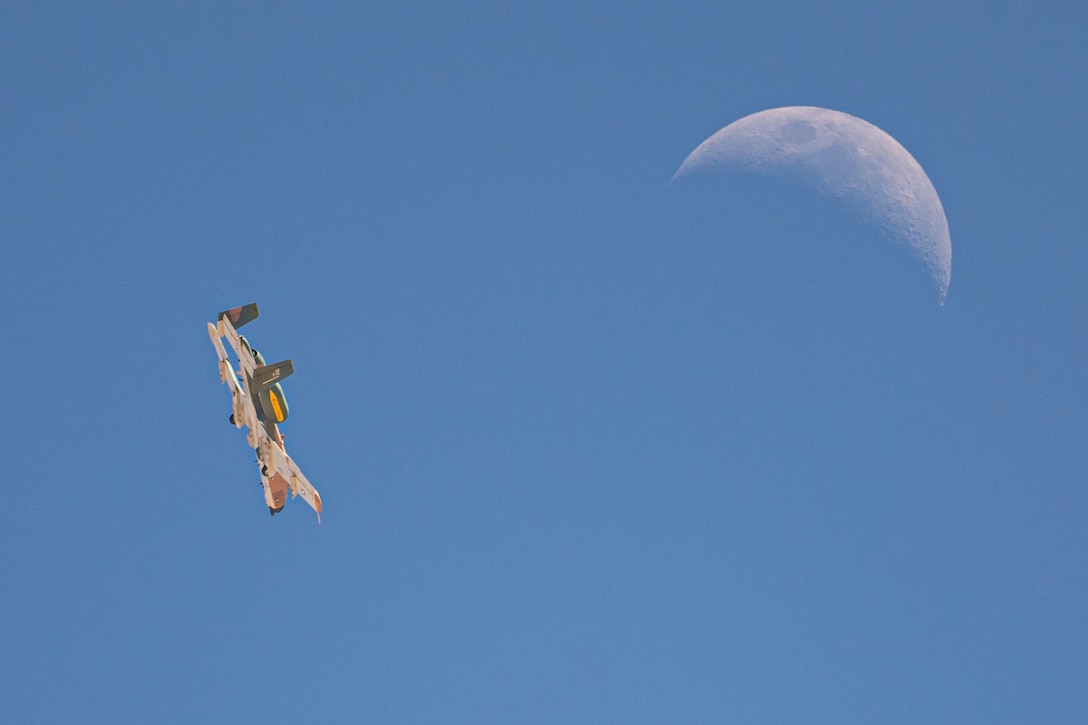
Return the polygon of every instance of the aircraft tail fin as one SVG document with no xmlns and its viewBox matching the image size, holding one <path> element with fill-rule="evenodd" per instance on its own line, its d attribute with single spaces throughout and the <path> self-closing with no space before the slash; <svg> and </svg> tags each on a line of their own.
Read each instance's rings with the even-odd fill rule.
<svg viewBox="0 0 1088 725">
<path fill-rule="evenodd" d="M 251 375 L 252 387 L 252 394 L 256 395 L 266 390 L 290 375 L 294 372 L 292 359 L 287 360 L 273 364 L 256 367 Z"/>
<path fill-rule="evenodd" d="M 217 315 L 217 320 L 225 317 L 229 319 L 233 327 L 237 329 L 257 318 L 259 314 L 257 303 L 251 303 L 246 305 L 221 312 Z"/>
</svg>

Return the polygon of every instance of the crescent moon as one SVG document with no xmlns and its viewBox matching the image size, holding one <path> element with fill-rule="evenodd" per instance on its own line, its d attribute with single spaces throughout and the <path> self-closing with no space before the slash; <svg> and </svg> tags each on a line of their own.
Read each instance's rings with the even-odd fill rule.
<svg viewBox="0 0 1088 725">
<path fill-rule="evenodd" d="M 919 163 L 903 146 L 880 128 L 854 116 L 827 108 L 795 106 L 765 110 L 739 119 L 710 136 L 687 157 L 673 177 L 674 181 L 692 172 L 722 166 L 735 166 L 759 173 L 793 173 L 813 184 L 822 193 L 847 200 L 861 207 L 898 242 L 908 247 L 913 255 L 924 264 L 936 286 L 943 307 L 951 277 L 951 244 L 946 216 L 936 190 Z"/>
</svg>

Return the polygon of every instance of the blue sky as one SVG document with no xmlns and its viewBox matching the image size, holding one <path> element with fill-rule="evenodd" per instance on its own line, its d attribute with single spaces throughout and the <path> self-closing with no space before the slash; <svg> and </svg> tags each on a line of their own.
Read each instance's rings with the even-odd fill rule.
<svg viewBox="0 0 1088 725">
<path fill-rule="evenodd" d="M 649 722 L 1084 722 L 1088 717 L 1088 544 L 1085 207 L 1088 12 L 1078 3 L 732 4 L 282 4 L 4 4 L 0 9 L 0 300 L 4 305 L 3 500 L 0 506 L 0 712 L 13 721 Z M 746 114 L 783 105 L 819 105 L 857 115 L 889 132 L 921 162 L 942 198 L 953 240 L 952 282 L 942 309 L 921 267 L 847 208 L 781 180 L 726 175 L 704 189 L 669 186 L 675 168 L 708 135 Z M 271 520 L 244 437 L 225 422 L 230 407 L 204 327 L 220 310 L 256 300 L 263 314 L 245 332 L 270 359 L 294 358 L 286 445 L 326 501 L 322 525 L 299 500 Z"/>
</svg>

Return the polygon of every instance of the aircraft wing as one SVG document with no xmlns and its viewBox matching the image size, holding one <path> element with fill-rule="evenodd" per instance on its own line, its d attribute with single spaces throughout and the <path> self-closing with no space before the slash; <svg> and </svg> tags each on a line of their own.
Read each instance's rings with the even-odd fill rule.
<svg viewBox="0 0 1088 725">
<path fill-rule="evenodd" d="M 317 513 L 319 522 L 322 509 L 322 503 L 320 495 L 295 463 L 279 444 L 274 441 L 266 434 L 262 434 L 261 453 L 262 460 L 267 467 L 269 476 L 280 475 L 287 481 L 292 497 L 301 496 Z"/>
<path fill-rule="evenodd" d="M 238 373 L 246 375 L 253 370 L 255 364 L 252 352 L 244 345 L 239 342 L 239 337 L 230 322 L 221 317 L 218 325 L 208 323 L 209 335 L 217 352 L 221 382 L 228 384 L 232 397 L 232 421 L 236 428 L 249 427 L 248 439 L 250 446 L 254 448 L 258 447 L 257 431 L 260 427 L 254 402 L 238 378 Z M 238 353 L 240 369 L 237 374 L 231 364 L 221 340 L 220 336 L 225 336 Z"/>
<path fill-rule="evenodd" d="M 237 355 L 240 367 L 239 374 L 244 376 L 252 373 L 256 366 L 256 361 L 251 348 L 242 339 L 237 330 L 233 320 L 239 319 L 243 320 L 238 326 L 253 319 L 257 316 L 255 304 L 220 313 L 217 320 L 216 333 L 218 337 L 225 337 Z M 252 308 L 248 317 L 244 312 Z"/>
<path fill-rule="evenodd" d="M 216 349 L 219 360 L 219 368 L 221 383 L 228 383 L 231 390 L 232 394 L 242 394 L 243 392 L 217 331 L 217 325 L 208 322 L 208 329 L 210 337 Z"/>
</svg>

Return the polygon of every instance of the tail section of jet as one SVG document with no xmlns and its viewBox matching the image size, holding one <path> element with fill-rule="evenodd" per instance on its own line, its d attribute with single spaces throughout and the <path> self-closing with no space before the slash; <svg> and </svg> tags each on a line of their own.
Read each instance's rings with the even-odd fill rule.
<svg viewBox="0 0 1088 725">
<path fill-rule="evenodd" d="M 269 365 L 264 365 L 254 368 L 252 375 L 253 392 L 256 393 L 267 389 L 294 373 L 292 359 L 283 361 Z"/>
<path fill-rule="evenodd" d="M 230 320 L 233 327 L 237 329 L 257 318 L 259 314 L 257 303 L 251 303 L 246 305 L 221 312 L 217 315 L 217 320 L 225 317 Z"/>
<path fill-rule="evenodd" d="M 254 369 L 250 377 L 251 393 L 260 402 L 258 411 L 262 420 L 277 423 L 282 423 L 287 419 L 289 410 L 284 392 L 280 381 L 293 373 L 293 362 L 290 359 L 270 365 L 263 365 Z"/>
</svg>

